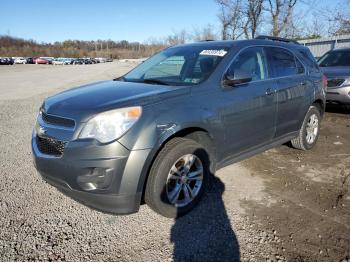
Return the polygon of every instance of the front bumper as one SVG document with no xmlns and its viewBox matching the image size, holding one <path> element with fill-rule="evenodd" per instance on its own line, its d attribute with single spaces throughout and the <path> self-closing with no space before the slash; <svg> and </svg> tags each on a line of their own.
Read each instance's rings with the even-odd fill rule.
<svg viewBox="0 0 350 262">
<path fill-rule="evenodd" d="M 326 96 L 327 102 L 343 104 L 350 104 L 350 86 L 346 86 L 344 87 L 332 88 L 328 88 Z"/>
<path fill-rule="evenodd" d="M 116 141 L 106 145 L 101 144 L 94 140 L 71 141 L 66 143 L 62 156 L 54 156 L 42 153 L 38 146 L 37 133 L 35 129 L 32 138 L 32 148 L 35 166 L 38 171 L 44 180 L 75 200 L 88 206 L 103 212 L 118 214 L 127 214 L 137 212 L 141 201 L 143 184 L 147 162 L 150 150 L 146 149 L 144 150 L 130 151 Z"/>
</svg>

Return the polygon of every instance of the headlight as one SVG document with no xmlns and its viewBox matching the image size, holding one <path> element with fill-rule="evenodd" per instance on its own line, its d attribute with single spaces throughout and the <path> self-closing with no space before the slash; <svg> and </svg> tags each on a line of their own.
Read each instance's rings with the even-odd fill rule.
<svg viewBox="0 0 350 262">
<path fill-rule="evenodd" d="M 135 122 L 140 118 L 142 111 L 142 107 L 128 107 L 109 111 L 101 113 L 95 116 L 88 121 L 83 128 L 78 138 L 94 138 L 102 143 L 106 143 L 115 140 L 123 135 L 126 131 L 130 129 Z"/>
<path fill-rule="evenodd" d="M 346 78 L 345 80 L 341 85 L 341 87 L 349 86 L 350 84 L 350 77 Z"/>
</svg>

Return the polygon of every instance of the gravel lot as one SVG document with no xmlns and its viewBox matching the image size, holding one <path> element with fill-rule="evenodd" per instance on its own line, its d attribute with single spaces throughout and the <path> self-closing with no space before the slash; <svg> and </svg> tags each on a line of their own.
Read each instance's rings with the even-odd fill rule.
<svg viewBox="0 0 350 262">
<path fill-rule="evenodd" d="M 44 98 L 63 89 L 89 82 L 114 78 L 135 66 L 137 62 L 115 62 L 103 64 L 76 66 L 20 65 L 0 66 L 0 256 L 2 261 L 44 260 L 49 261 L 233 261 L 350 261 L 350 113 L 337 107 L 330 108 L 325 116 L 318 145 L 310 152 L 301 152 L 284 145 L 218 171 L 214 186 L 195 210 L 186 216 L 177 220 L 167 219 L 157 215 L 144 205 L 137 214 L 125 216 L 114 216 L 100 213 L 83 206 L 63 195 L 42 180 L 33 167 L 30 146 L 31 132 L 39 106 Z"/>
</svg>

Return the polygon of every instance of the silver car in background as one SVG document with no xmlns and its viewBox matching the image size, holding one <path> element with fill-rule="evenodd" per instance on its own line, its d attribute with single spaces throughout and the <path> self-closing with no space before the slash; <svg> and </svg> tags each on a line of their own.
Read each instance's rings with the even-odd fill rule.
<svg viewBox="0 0 350 262">
<path fill-rule="evenodd" d="M 328 103 L 334 103 L 344 105 L 350 107 L 350 47 L 345 49 L 338 49 L 330 51 L 323 55 L 318 61 L 319 66 L 328 79 L 327 87 L 328 87 L 326 98 Z"/>
</svg>

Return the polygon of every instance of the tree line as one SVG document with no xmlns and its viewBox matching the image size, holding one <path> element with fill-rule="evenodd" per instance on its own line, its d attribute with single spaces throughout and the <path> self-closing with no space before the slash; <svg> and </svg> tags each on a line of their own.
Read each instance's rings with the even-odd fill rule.
<svg viewBox="0 0 350 262">
<path fill-rule="evenodd" d="M 131 43 L 125 40 L 120 41 L 104 40 L 91 41 L 73 40 L 68 40 L 60 42 L 48 43 L 39 43 L 33 40 L 28 40 L 7 35 L 3 36 L 0 36 L 0 56 L 7 57 L 7 56 L 32 57 L 38 57 L 42 56 L 51 57 L 102 57 L 118 59 L 125 58 L 134 58 L 147 57 L 160 50 L 165 48 L 165 44 L 158 42 L 143 44 L 137 42 Z"/>
</svg>

